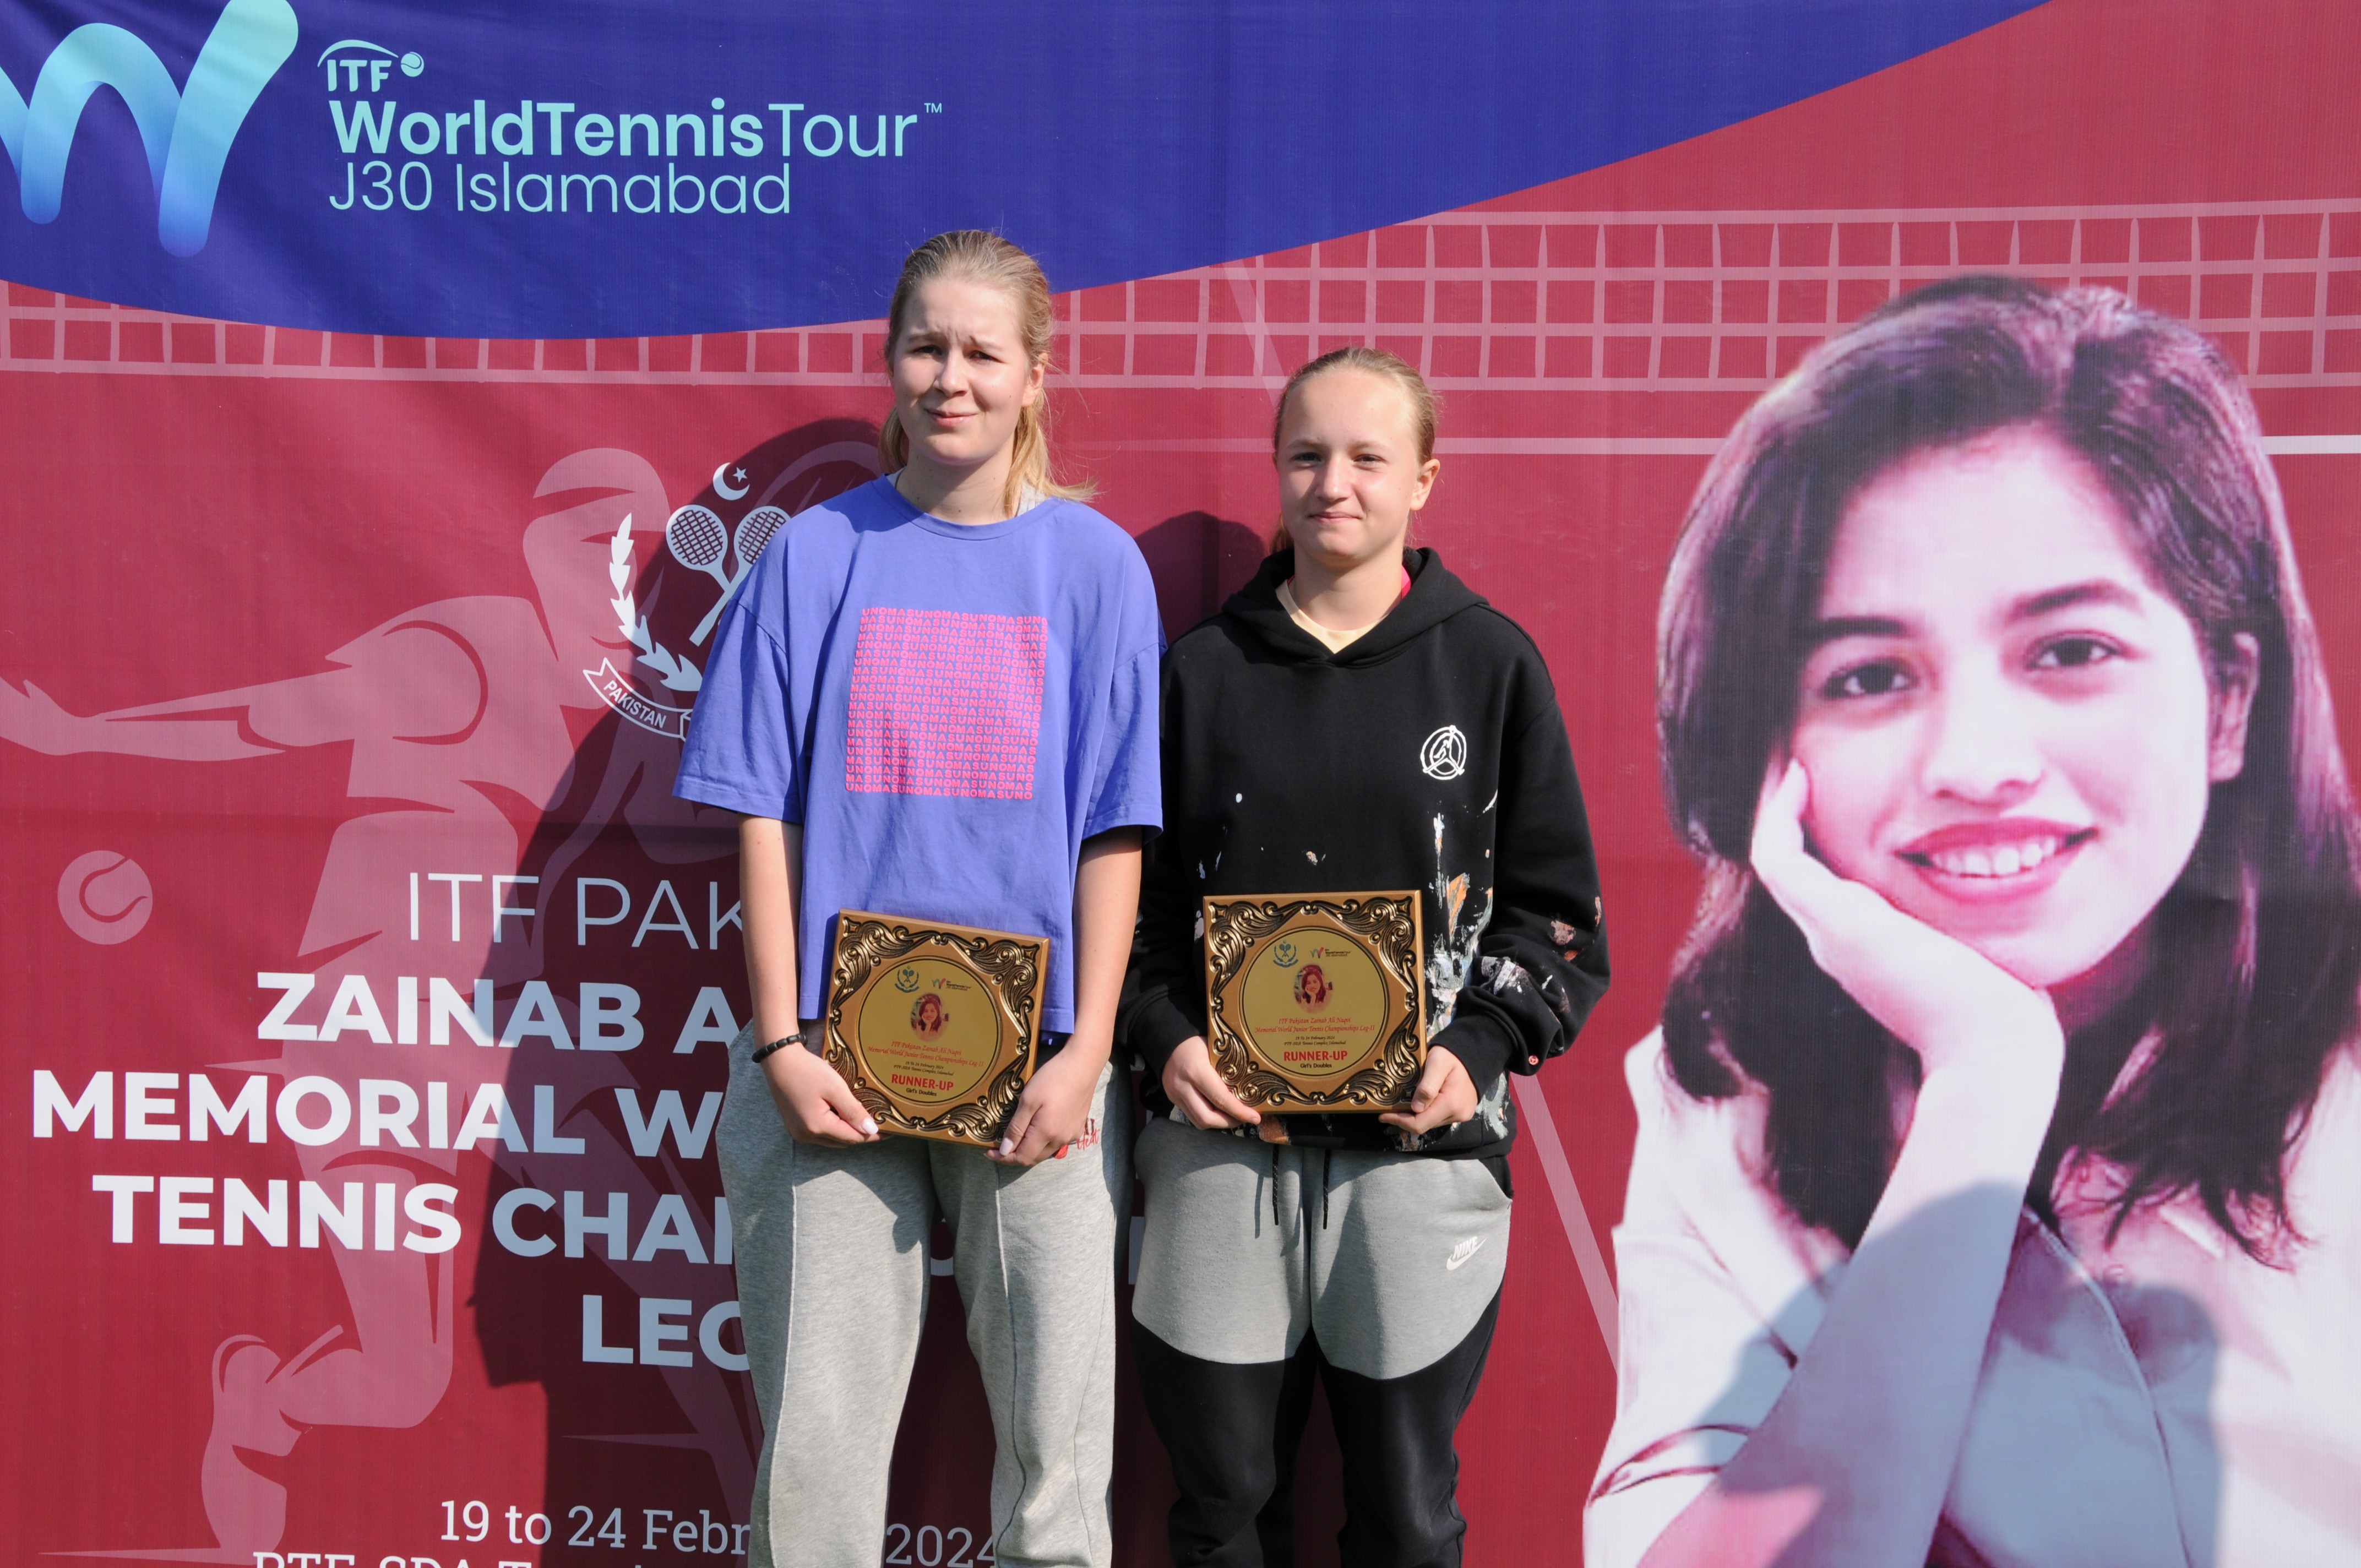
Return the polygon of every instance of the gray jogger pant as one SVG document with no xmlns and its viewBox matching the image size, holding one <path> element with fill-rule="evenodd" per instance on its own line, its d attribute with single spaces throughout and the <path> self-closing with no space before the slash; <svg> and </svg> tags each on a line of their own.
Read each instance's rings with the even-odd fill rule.
<svg viewBox="0 0 2361 1568">
<path fill-rule="evenodd" d="M 1109 1568 L 1115 1355 L 1115 1265 L 1119 1208 L 1128 1212 L 1131 1127 L 1126 1080 L 1111 1069 L 1102 1075 L 1088 1132 L 1078 1145 L 1028 1170 L 994 1165 L 981 1148 L 895 1135 L 852 1149 L 799 1144 L 785 1132 L 747 1032 L 737 1039 L 716 1144 L 730 1209 L 743 1330 L 765 1433 L 753 1501 L 747 1568 L 874 1568 L 884 1546 L 889 1464 L 928 1295 L 928 1239 L 939 1214 L 954 1234 L 955 1276 L 995 1429 L 991 1527 L 1004 1564 Z"/>
<path fill-rule="evenodd" d="M 1511 1204 L 1497 1179 L 1481 1163 L 1392 1153 L 1278 1146 L 1159 1119 L 1143 1135 L 1137 1157 L 1148 1208 L 1132 1316 L 1166 1343 L 1199 1359 L 1232 1365 L 1285 1361 L 1312 1331 L 1331 1363 L 1378 1380 L 1402 1377 L 1439 1360 L 1466 1339 L 1503 1281 Z"/>
</svg>

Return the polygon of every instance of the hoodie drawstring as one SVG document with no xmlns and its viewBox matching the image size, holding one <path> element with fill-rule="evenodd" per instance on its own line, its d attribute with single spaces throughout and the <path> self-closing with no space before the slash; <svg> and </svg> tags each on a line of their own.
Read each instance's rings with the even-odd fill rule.
<svg viewBox="0 0 2361 1568">
<path fill-rule="evenodd" d="M 1279 1197 L 1280 1167 L 1282 1151 L 1287 1146 L 1270 1144 L 1268 1179 L 1269 1187 L 1271 1220 L 1275 1228 L 1283 1223 Z M 1321 1152 L 1321 1225 L 1323 1230 L 1329 1228 L 1332 1206 L 1332 1150 L 1323 1147 Z"/>
</svg>

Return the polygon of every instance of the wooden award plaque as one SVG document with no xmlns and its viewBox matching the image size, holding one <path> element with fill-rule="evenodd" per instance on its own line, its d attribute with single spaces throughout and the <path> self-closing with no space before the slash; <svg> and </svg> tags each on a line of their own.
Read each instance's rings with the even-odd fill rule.
<svg viewBox="0 0 2361 1568">
<path fill-rule="evenodd" d="M 822 1053 L 874 1117 L 882 1131 L 991 1146 L 1033 1071 L 1049 944 L 1046 938 L 846 910 L 839 917 Z"/>
<path fill-rule="evenodd" d="M 1416 892 L 1368 892 L 1349 894 L 1209 896 L 1203 900 L 1209 1047 L 1216 1067 L 1237 1095 L 1260 1111 L 1346 1113 L 1388 1111 L 1405 1103 L 1424 1064 L 1425 1031 L 1422 905 Z"/>
</svg>

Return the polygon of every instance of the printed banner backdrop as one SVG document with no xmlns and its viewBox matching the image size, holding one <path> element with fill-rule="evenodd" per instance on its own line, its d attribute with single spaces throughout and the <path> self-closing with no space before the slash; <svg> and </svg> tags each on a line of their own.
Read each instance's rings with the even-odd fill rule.
<svg viewBox="0 0 2361 1568">
<path fill-rule="evenodd" d="M 985 223 L 1038 253 L 1060 289 L 1059 442 L 1148 556 L 1174 635 L 1251 574 L 1274 510 L 1268 421 L 1286 373 L 1325 347 L 1373 342 L 1418 364 L 1444 398 L 1443 475 L 1422 537 L 1540 642 L 1557 681 L 1601 852 L 1617 979 L 1571 1055 L 1518 1082 L 1517 1221 L 1498 1341 L 1459 1445 L 1471 1563 L 1580 1562 L 1583 1503 L 1617 1412 L 1615 1226 L 1636 1128 L 1621 1059 L 1655 1025 L 1700 883 L 1664 813 L 1655 734 L 1655 612 L 1684 512 L 1730 425 L 1816 345 L 1898 292 L 1968 271 L 2110 288 L 2197 324 L 2241 372 L 2259 411 L 2336 697 L 2361 713 L 2361 610 L 2349 510 L 2361 476 L 2361 18 L 2336 3 L 1505 6 L 1496 12 L 1033 5 L 951 22 L 913 7 L 500 9 L 40 0 L 0 14 L 0 118 L 22 205 L 0 203 L 12 610 L 0 626 L 7 1082 L 3 1478 L 14 1554 L 314 1567 L 687 1563 L 741 1555 L 757 1439 L 711 1142 L 729 1039 L 747 1014 L 730 824 L 669 794 L 713 608 L 737 564 L 687 568 L 664 545 L 676 510 L 795 511 L 876 473 L 881 308 L 902 251 L 938 228 Z M 928 1330 L 903 1417 L 885 1562 L 988 1562 L 990 1432 L 939 1235 Z M 1166 1461 L 1128 1389 L 1119 1414 L 1118 1562 L 1161 1562 Z M 1336 1459 L 1317 1417 L 1300 1497 L 1304 1560 L 1334 1562 Z M 2361 1552 L 2361 1524 L 2301 1466 L 2224 1509 L 2288 1508 Z"/>
</svg>

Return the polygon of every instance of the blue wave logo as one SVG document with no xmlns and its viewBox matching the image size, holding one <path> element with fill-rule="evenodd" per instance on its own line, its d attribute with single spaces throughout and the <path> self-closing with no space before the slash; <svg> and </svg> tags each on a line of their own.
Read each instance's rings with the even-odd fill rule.
<svg viewBox="0 0 2361 1568">
<path fill-rule="evenodd" d="M 89 23 L 71 31 L 41 66 L 29 102 L 5 73 L 0 71 L 0 139 L 18 174 L 23 214 L 34 223 L 49 224 L 60 213 L 66 166 L 83 107 L 97 87 L 113 87 L 129 108 L 140 133 L 158 201 L 158 236 L 166 252 L 192 257 L 205 246 L 223 168 L 232 142 L 260 93 L 294 50 L 299 23 L 287 0 L 230 0 L 206 39 L 183 87 L 179 87 L 148 43 L 114 24 Z"/>
</svg>

